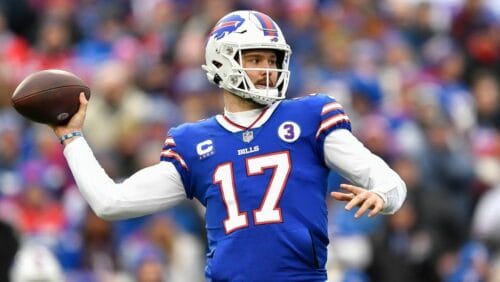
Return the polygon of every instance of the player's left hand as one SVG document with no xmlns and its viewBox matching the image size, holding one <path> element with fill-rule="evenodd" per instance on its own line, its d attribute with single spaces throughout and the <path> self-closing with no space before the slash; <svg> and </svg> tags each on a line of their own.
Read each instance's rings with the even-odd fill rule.
<svg viewBox="0 0 500 282">
<path fill-rule="evenodd" d="M 345 205 L 345 209 L 350 211 L 353 207 L 358 206 L 360 207 L 355 214 L 355 217 L 358 218 L 362 216 L 366 211 L 370 209 L 367 217 L 372 217 L 378 214 L 383 208 L 384 204 L 384 200 L 377 194 L 373 192 L 367 190 L 363 188 L 352 185 L 346 184 L 341 184 L 340 187 L 348 192 L 331 192 L 331 196 L 337 200 L 349 202 Z"/>
</svg>

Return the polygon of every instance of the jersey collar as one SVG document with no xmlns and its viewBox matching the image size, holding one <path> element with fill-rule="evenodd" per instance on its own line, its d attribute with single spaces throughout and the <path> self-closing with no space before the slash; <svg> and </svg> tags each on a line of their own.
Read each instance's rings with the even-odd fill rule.
<svg viewBox="0 0 500 282">
<path fill-rule="evenodd" d="M 248 130 L 248 129 L 261 127 L 271 116 L 275 110 L 282 101 L 279 101 L 274 103 L 268 107 L 264 108 L 262 111 L 250 125 L 246 127 L 239 124 L 225 115 L 220 114 L 215 116 L 216 120 L 222 127 L 231 132 L 238 132 Z M 244 114 L 245 112 L 241 113 Z"/>
</svg>

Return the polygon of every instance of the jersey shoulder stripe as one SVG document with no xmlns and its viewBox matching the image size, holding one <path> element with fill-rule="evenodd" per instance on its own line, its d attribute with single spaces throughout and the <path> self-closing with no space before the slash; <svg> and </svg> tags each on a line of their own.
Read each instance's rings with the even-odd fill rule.
<svg viewBox="0 0 500 282">
<path fill-rule="evenodd" d="M 342 128 L 351 131 L 351 126 L 350 121 L 341 104 L 332 97 L 322 93 L 317 93 L 293 99 L 301 102 L 303 107 L 304 104 L 308 106 L 309 111 L 315 112 L 319 116 L 320 120 L 315 136 L 316 138 L 325 137 L 334 130 Z"/>
<path fill-rule="evenodd" d="M 163 145 L 162 151 L 160 155 L 160 160 L 172 162 L 178 167 L 188 171 L 188 160 L 190 156 L 186 155 L 186 151 L 181 148 L 185 149 L 186 145 L 197 136 L 207 136 L 206 133 L 211 132 L 211 128 L 215 125 L 215 119 L 211 118 L 192 123 L 186 123 L 170 129 L 167 137 Z"/>
<path fill-rule="evenodd" d="M 162 151 L 161 154 L 161 160 L 163 161 L 167 159 L 172 159 L 177 161 L 184 169 L 189 170 L 186 163 L 179 153 L 177 153 L 174 148 L 167 146 L 165 146 Z"/>
<path fill-rule="evenodd" d="M 185 123 L 179 126 L 170 129 L 164 143 L 162 151 L 160 155 L 160 161 L 164 161 L 172 163 L 180 174 L 188 198 L 193 198 L 193 193 L 192 186 L 193 184 L 191 176 L 196 167 L 196 163 L 192 162 L 200 159 L 198 153 L 197 155 L 198 146 L 212 138 L 213 133 L 217 131 L 216 128 L 220 128 L 214 118 L 207 119 L 192 123 Z"/>
</svg>

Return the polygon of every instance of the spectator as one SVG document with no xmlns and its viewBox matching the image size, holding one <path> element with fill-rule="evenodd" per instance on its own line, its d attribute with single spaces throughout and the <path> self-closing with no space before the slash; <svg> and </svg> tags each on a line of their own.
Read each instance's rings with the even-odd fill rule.
<svg viewBox="0 0 500 282">
<path fill-rule="evenodd" d="M 0 239 L 3 245 L 2 249 L 0 251 L 0 281 L 9 281 L 9 270 L 13 266 L 14 258 L 18 250 L 20 244 L 19 239 L 19 235 L 10 224 L 0 219 Z"/>
<path fill-rule="evenodd" d="M 0 218 L 14 227 L 20 238 L 42 238 L 53 248 L 70 281 L 88 281 L 97 278 L 96 273 L 85 272 L 80 260 L 85 250 L 80 232 L 88 208 L 77 191 L 60 154 L 61 146 L 36 125 L 21 118 L 10 106 L 10 95 L 24 76 L 41 68 L 62 68 L 75 72 L 93 87 L 89 117 L 99 130 L 87 131 L 87 136 L 99 149 L 98 155 L 107 171 L 118 178 L 137 168 L 157 162 L 158 146 L 170 128 L 188 120 L 198 120 L 220 110 L 215 87 L 206 88 L 199 67 L 208 27 L 229 11 L 242 8 L 259 10 L 275 18 L 295 47 L 290 64 L 293 78 L 289 86 L 289 98 L 313 92 L 324 92 L 337 98 L 359 127 L 357 133 L 373 140 L 371 146 L 378 148 L 406 180 L 415 211 L 417 230 L 429 231 L 435 243 L 424 260 L 433 262 L 444 277 L 468 268 L 473 260 L 455 260 L 471 239 L 485 245 L 492 258 L 489 264 L 490 280 L 500 277 L 496 230 L 495 195 L 498 186 L 500 150 L 499 57 L 499 1 L 491 0 L 435 1 L 293 0 L 178 1 L 174 0 L 42 1 L 0 1 L 0 146 Z M 353 221 L 341 207 L 334 207 L 330 215 L 331 227 L 331 247 L 348 241 L 347 231 L 368 234 L 374 238 L 373 243 L 388 242 L 394 224 L 379 218 Z M 26 179 L 22 173 L 34 163 L 39 163 L 42 188 L 31 196 L 41 195 L 50 201 L 31 205 L 31 217 L 44 219 L 30 225 L 36 230 L 46 229 L 49 206 L 56 206 L 57 232 L 31 232 L 17 227 L 26 222 Z M 356 257 L 342 257 L 342 262 L 357 267 L 343 268 L 335 261 L 336 279 L 375 279 L 363 267 L 373 253 L 371 248 L 357 248 Z M 200 220 L 200 206 L 182 206 L 174 208 L 176 227 L 199 240 L 205 236 Z M 115 246 L 120 245 L 133 234 L 145 234 L 149 217 L 107 226 L 113 235 L 108 241 Z M 111 271 L 114 278 L 124 273 L 117 247 L 106 252 L 117 260 Z M 109 98 L 110 88 L 122 89 L 122 98 Z M 120 120 L 117 127 L 108 127 L 101 119 Z M 144 265 L 158 273 L 157 258 Z M 205 244 L 193 244 L 193 252 L 203 253 Z M 112 78 L 120 87 L 104 87 Z M 153 245 L 151 239 L 144 235 L 144 244 Z M 132 116 L 120 114 L 125 107 Z M 384 121 L 372 123 L 374 115 Z M 383 253 L 392 251 L 382 245 Z M 132 128 L 141 134 L 130 134 Z M 166 256 L 162 262 L 171 265 Z"/>
<path fill-rule="evenodd" d="M 60 265 L 53 253 L 45 246 L 34 243 L 27 243 L 22 245 L 16 255 L 14 262 L 10 271 L 10 281 L 15 282 L 37 281 L 58 282 L 64 281 L 64 274 Z"/>
</svg>

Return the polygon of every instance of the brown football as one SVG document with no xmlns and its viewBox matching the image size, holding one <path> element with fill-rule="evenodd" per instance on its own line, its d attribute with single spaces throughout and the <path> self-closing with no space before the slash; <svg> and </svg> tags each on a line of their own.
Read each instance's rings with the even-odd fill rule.
<svg viewBox="0 0 500 282">
<path fill-rule="evenodd" d="M 63 70 L 50 69 L 36 72 L 28 76 L 18 85 L 13 94 L 11 100 L 13 107 L 23 116 L 33 121 L 46 124 L 62 125 L 66 124 L 73 115 L 78 111 L 79 105 L 79 93 L 84 92 L 87 99 L 89 99 L 91 94 L 90 89 L 84 81 L 74 74 Z"/>
</svg>

